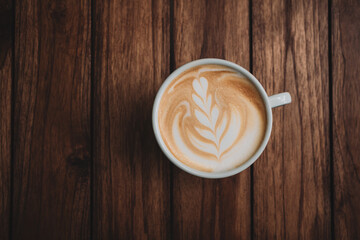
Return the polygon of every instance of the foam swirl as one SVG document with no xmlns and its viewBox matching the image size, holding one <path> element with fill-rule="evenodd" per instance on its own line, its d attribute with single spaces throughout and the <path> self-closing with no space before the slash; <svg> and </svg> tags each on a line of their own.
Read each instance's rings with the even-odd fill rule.
<svg viewBox="0 0 360 240">
<path fill-rule="evenodd" d="M 259 93 L 247 78 L 230 68 L 218 65 L 205 65 L 187 70 L 176 78 L 165 91 L 161 100 L 158 113 L 160 131 L 165 144 L 175 157 L 190 167 L 203 171 L 225 171 L 241 165 L 254 154 L 264 137 L 266 121 L 265 108 Z"/>
</svg>

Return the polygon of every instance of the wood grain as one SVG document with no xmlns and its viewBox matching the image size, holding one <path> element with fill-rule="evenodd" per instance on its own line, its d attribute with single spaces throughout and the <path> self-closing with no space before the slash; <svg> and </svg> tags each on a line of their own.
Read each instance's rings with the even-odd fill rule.
<svg viewBox="0 0 360 240">
<path fill-rule="evenodd" d="M 94 141 L 94 239 L 170 239 L 170 197 L 169 162 L 163 155 L 158 147 L 153 133 L 151 119 L 152 105 L 158 88 L 169 73 L 170 48 L 169 29 L 169 6 L 168 1 L 157 0 L 149 1 L 96 0 L 94 6 Z"/>
<path fill-rule="evenodd" d="M 90 129 L 90 39 L 90 7 L 87 1 L 72 1 L 68 0 L 46 1 L 25 0 L 16 2 L 15 39 L 14 126 L 14 188 L 13 229 L 12 234 L 14 239 L 90 239 L 90 164 L 91 160 L 90 151 L 91 142 Z"/>
<path fill-rule="evenodd" d="M 360 110 L 359 106 L 360 2 L 355 0 L 299 0 L 226 0 L 200 1 L 178 0 L 108 0 L 78 1 L 68 0 L 22 1 L 0 0 L 0 239 L 296 239 L 357 239 L 360 234 L 360 160 Z M 171 164 L 158 147 L 151 127 L 151 109 L 156 92 L 171 71 L 190 61 L 208 56 L 232 61 L 248 69 L 252 66 L 253 72 L 270 95 L 288 90 L 293 98 L 293 104 L 273 110 L 273 130 L 268 146 L 253 168 L 253 179 L 249 169 L 235 176 L 220 180 L 203 179 L 189 175 Z"/>
<path fill-rule="evenodd" d="M 12 63 L 13 57 L 12 53 L 13 41 L 13 4 L 11 0 L 0 0 L 0 217 L 0 239 L 9 239 L 10 219 L 10 198 L 11 190 L 10 192 L 11 158 L 11 101 L 12 71 Z"/>
<path fill-rule="evenodd" d="M 333 86 L 332 88 L 333 100 L 332 104 L 333 108 L 333 148 L 334 196 L 334 227 L 335 239 L 358 239 L 360 235 L 360 180 L 359 176 L 360 172 L 360 109 L 359 105 L 360 101 L 360 84 L 359 80 L 360 72 L 359 68 L 360 62 L 360 2 L 348 0 L 344 1 L 334 0 L 332 5 L 331 20 L 332 24 L 331 28 L 332 52 L 332 78 Z"/>
<path fill-rule="evenodd" d="M 253 70 L 254 74 L 264 86 L 269 95 L 285 91 L 290 91 L 293 101 L 290 105 L 273 110 L 273 131 L 267 148 L 263 155 L 254 165 L 254 239 L 331 239 L 330 178 L 329 101 L 328 38 L 328 8 L 327 1 L 285 1 L 281 0 L 271 1 L 253 0 Z"/>
<path fill-rule="evenodd" d="M 250 169 L 249 169 L 236 176 L 220 180 L 212 180 L 202 179 L 188 174 L 173 166 L 173 223 L 172 227 L 174 239 L 251 239 Z M 174 57 L 175 67 L 179 67 L 188 62 L 196 59 L 210 57 L 220 58 L 232 61 L 244 67 L 249 68 L 250 57 L 249 38 L 249 8 L 248 1 L 183 1 L 175 0 L 173 8 L 174 22 L 173 30 L 174 42 Z"/>
</svg>

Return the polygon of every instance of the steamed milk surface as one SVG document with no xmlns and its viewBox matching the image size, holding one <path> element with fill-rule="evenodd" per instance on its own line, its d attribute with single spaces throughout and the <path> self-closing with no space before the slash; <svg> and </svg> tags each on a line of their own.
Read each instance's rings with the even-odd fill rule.
<svg viewBox="0 0 360 240">
<path fill-rule="evenodd" d="M 218 172 L 232 169 L 244 163 L 256 152 L 264 137 L 266 122 L 265 106 L 261 97 L 253 84 L 245 77 L 231 68 L 219 65 L 203 65 L 188 70 L 179 75 L 168 87 L 164 93 L 160 102 L 158 114 L 160 132 L 163 140 L 170 152 L 179 160 L 190 167 L 201 171 Z"/>
</svg>

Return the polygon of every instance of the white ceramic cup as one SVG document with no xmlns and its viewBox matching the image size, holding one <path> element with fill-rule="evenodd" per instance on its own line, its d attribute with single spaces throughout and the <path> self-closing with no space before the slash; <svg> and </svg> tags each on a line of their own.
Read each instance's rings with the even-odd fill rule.
<svg viewBox="0 0 360 240">
<path fill-rule="evenodd" d="M 190 62 L 182 66 L 169 75 L 160 88 L 156 96 L 153 107 L 152 120 L 153 128 L 157 142 L 164 153 L 177 167 L 195 176 L 206 178 L 222 178 L 234 175 L 246 169 L 256 161 L 264 150 L 268 142 L 272 128 L 272 108 L 291 103 L 291 95 L 287 92 L 274 95 L 269 97 L 260 83 L 251 73 L 237 64 L 221 59 L 207 58 L 209 59 L 201 59 Z M 248 78 L 255 86 L 263 99 L 266 108 L 267 124 L 264 138 L 254 155 L 241 165 L 228 171 L 220 172 L 205 172 L 194 169 L 186 165 L 176 158 L 169 150 L 163 140 L 159 129 L 158 112 L 159 104 L 164 92 L 172 81 L 181 73 L 191 68 L 201 65 L 209 65 L 207 64 L 223 65 L 232 68 Z"/>
</svg>

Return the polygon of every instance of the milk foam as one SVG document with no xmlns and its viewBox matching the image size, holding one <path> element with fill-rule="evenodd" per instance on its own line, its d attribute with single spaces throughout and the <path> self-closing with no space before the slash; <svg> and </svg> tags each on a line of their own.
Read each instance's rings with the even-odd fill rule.
<svg viewBox="0 0 360 240">
<path fill-rule="evenodd" d="M 249 80 L 232 69 L 218 65 L 206 65 L 189 70 L 183 73 L 172 82 L 163 95 L 159 108 L 159 126 L 162 138 L 170 151 L 175 157 L 188 166 L 202 171 L 217 172 L 225 171 L 236 167 L 244 163 L 256 152 L 264 137 L 266 122 L 265 108 L 261 97 L 256 89 Z"/>
</svg>

